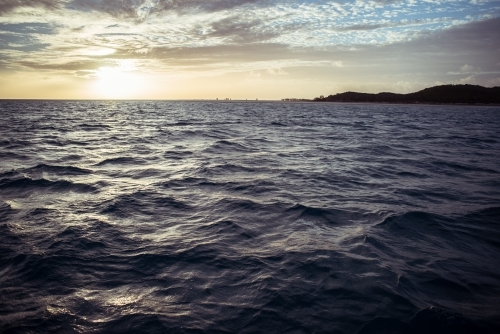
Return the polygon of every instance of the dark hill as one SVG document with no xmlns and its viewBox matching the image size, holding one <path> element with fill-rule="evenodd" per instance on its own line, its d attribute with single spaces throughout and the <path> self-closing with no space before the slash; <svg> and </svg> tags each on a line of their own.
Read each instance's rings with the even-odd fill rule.
<svg viewBox="0 0 500 334">
<path fill-rule="evenodd" d="M 495 87 L 489 88 L 476 85 L 444 85 L 427 88 L 417 92 L 406 94 L 400 94 L 384 92 L 376 94 L 350 92 L 346 92 L 328 96 L 323 98 L 315 98 L 314 101 L 337 102 L 372 102 L 395 103 L 435 103 L 458 104 L 500 104 L 500 87 Z"/>
</svg>

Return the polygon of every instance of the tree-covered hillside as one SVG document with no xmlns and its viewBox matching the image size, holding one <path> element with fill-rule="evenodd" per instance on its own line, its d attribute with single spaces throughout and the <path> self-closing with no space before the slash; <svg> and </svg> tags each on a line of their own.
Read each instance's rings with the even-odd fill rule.
<svg viewBox="0 0 500 334">
<path fill-rule="evenodd" d="M 322 98 L 315 98 L 314 101 L 337 102 L 374 102 L 397 103 L 446 103 L 469 104 L 500 104 L 500 87 L 495 87 L 489 88 L 476 85 L 444 85 L 427 88 L 417 92 L 406 94 L 398 94 L 385 92 L 376 94 L 361 93 L 353 92 L 348 92 L 332 95 Z"/>
</svg>

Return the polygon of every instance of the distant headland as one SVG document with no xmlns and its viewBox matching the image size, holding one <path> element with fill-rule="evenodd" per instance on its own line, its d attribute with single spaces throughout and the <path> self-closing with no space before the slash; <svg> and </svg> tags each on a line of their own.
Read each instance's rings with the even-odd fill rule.
<svg viewBox="0 0 500 334">
<path fill-rule="evenodd" d="M 465 84 L 466 85 L 444 85 L 427 88 L 417 92 L 406 94 L 400 94 L 387 92 L 383 92 L 376 94 L 352 92 L 346 92 L 333 95 L 317 97 L 309 101 L 326 102 L 363 102 L 380 103 L 431 104 L 500 104 L 500 87 L 487 88 L 482 86 Z M 300 100 L 298 99 L 282 99 L 286 101 Z"/>
</svg>

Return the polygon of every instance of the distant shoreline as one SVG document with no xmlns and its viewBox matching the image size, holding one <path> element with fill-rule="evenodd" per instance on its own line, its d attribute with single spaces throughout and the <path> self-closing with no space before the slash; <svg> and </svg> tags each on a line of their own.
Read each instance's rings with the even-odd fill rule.
<svg viewBox="0 0 500 334">
<path fill-rule="evenodd" d="M 326 102 L 332 104 L 369 104 L 392 105 L 407 105 L 405 106 L 411 105 L 434 106 L 489 106 L 491 107 L 500 106 L 500 103 L 476 103 L 472 104 L 462 103 L 443 103 L 421 102 L 417 103 L 407 102 L 366 102 L 344 101 L 319 101 L 311 100 L 309 101 L 277 101 L 284 103 L 312 103 L 323 104 Z"/>
<path fill-rule="evenodd" d="M 326 96 L 328 97 L 321 96 L 313 99 L 313 101 L 320 102 L 333 102 L 370 103 L 408 104 L 455 105 L 500 105 L 500 87 L 491 87 L 491 88 L 475 85 L 441 85 L 427 88 L 417 92 L 406 94 L 400 94 L 387 92 L 383 92 L 376 94 L 352 92 L 347 92 Z M 294 100 L 292 99 L 282 99 L 285 100 Z"/>
</svg>

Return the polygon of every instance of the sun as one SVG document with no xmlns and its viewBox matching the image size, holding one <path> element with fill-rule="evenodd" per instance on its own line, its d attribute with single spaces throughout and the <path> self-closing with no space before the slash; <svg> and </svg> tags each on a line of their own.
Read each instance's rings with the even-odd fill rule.
<svg viewBox="0 0 500 334">
<path fill-rule="evenodd" d="M 116 66 L 112 67 L 100 67 L 95 73 L 94 92 L 97 97 L 105 99 L 134 99 L 140 97 L 146 86 L 142 77 L 132 61 L 123 60 L 118 62 Z"/>
</svg>

